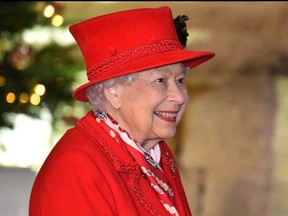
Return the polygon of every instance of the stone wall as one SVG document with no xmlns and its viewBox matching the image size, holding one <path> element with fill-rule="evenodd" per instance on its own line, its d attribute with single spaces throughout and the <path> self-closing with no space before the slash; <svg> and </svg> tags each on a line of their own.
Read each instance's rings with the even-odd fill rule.
<svg viewBox="0 0 288 216">
<path fill-rule="evenodd" d="M 190 95 L 190 101 L 184 116 L 179 126 L 176 136 L 171 142 L 179 162 L 183 180 L 191 207 L 194 216 L 284 216 L 288 215 L 287 197 L 288 191 L 287 165 L 288 139 L 287 88 L 288 62 L 288 22 L 286 18 L 288 7 L 288 3 L 254 3 L 249 6 L 245 3 L 235 3 L 202 5 L 198 3 L 200 10 L 195 13 L 194 28 L 204 26 L 206 36 L 189 44 L 195 49 L 204 49 L 216 51 L 216 57 L 212 60 L 191 71 L 188 83 Z M 213 19 L 206 18 L 212 15 Z M 242 8 L 246 4 L 246 9 Z"/>
<path fill-rule="evenodd" d="M 216 216 L 231 215 L 235 216 L 250 215 L 268 215 L 273 171 L 273 136 L 275 105 L 274 79 L 265 72 L 240 74 L 218 86 L 211 86 L 204 91 L 192 91 L 189 105 L 181 124 L 181 130 L 175 139 L 181 140 L 180 162 L 183 175 L 183 179 L 194 214 L 198 216 Z"/>
</svg>

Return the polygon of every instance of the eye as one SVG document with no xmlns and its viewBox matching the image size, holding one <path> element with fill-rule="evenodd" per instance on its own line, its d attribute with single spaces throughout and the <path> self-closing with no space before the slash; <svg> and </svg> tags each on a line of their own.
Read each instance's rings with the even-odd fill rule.
<svg viewBox="0 0 288 216">
<path fill-rule="evenodd" d="M 185 89 L 186 87 L 185 81 L 185 77 L 183 77 L 178 79 L 177 78 L 176 83 L 180 89 Z"/>
<path fill-rule="evenodd" d="M 157 83 L 164 83 L 165 84 L 166 83 L 166 79 L 164 78 L 159 78 L 154 81 Z"/>
<path fill-rule="evenodd" d="M 185 82 L 185 78 L 181 78 L 177 80 L 177 83 L 182 84 L 186 83 Z"/>
</svg>

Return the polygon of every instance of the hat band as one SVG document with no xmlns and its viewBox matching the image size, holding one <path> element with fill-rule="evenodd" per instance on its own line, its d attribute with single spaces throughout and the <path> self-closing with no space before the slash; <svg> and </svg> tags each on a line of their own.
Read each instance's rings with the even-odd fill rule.
<svg viewBox="0 0 288 216">
<path fill-rule="evenodd" d="M 164 40 L 160 41 L 156 41 L 155 43 L 145 45 L 125 51 L 118 54 L 117 55 L 115 48 L 113 51 L 111 48 L 111 53 L 112 57 L 106 59 L 97 64 L 95 64 L 88 68 L 87 72 L 88 80 L 93 80 L 95 76 L 99 75 L 100 74 L 105 71 L 112 69 L 120 65 L 139 58 L 162 52 L 180 49 L 183 49 L 183 47 L 179 41 L 175 40 Z"/>
</svg>

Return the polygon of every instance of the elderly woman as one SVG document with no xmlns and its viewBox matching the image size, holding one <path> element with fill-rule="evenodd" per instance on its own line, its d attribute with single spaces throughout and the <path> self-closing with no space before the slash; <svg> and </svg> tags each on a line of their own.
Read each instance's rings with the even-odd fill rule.
<svg viewBox="0 0 288 216">
<path fill-rule="evenodd" d="M 169 7 L 128 10 L 93 18 L 71 26 L 70 30 L 81 50 L 86 64 L 88 81 L 73 92 L 75 99 L 90 103 L 92 109 L 84 117 L 77 122 L 76 126 L 68 130 L 55 146 L 44 163 L 35 180 L 30 199 L 29 216 L 52 216 L 121 215 L 125 216 L 152 215 L 191 215 L 189 207 L 179 174 L 179 170 L 171 152 L 164 140 L 174 136 L 177 124 L 180 120 L 188 100 L 188 93 L 184 82 L 188 70 L 208 60 L 214 56 L 213 52 L 192 51 L 184 50 L 187 35 L 185 22 L 188 17 L 180 16 L 173 20 L 171 11 Z"/>
</svg>

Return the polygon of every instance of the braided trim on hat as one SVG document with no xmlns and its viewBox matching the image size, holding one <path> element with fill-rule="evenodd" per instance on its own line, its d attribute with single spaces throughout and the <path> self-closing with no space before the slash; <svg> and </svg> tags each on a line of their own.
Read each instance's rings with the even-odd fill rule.
<svg viewBox="0 0 288 216">
<path fill-rule="evenodd" d="M 87 72 L 88 80 L 92 80 L 96 75 L 98 75 L 104 71 L 106 71 L 114 68 L 120 65 L 139 58 L 162 52 L 180 49 L 183 49 L 183 45 L 178 41 L 174 40 L 164 40 L 162 41 L 158 41 L 152 44 L 148 44 L 122 52 L 104 60 L 98 64 L 95 64 L 88 68 Z"/>
</svg>

